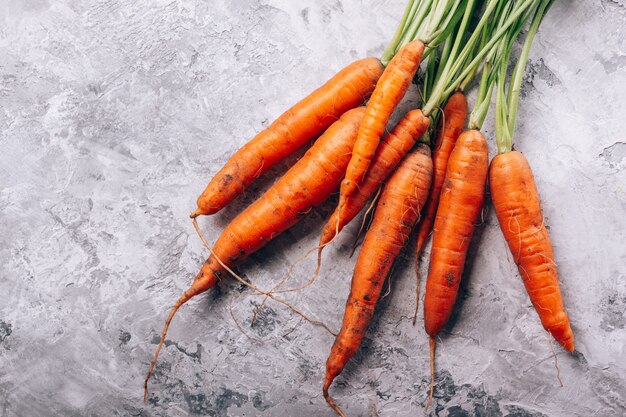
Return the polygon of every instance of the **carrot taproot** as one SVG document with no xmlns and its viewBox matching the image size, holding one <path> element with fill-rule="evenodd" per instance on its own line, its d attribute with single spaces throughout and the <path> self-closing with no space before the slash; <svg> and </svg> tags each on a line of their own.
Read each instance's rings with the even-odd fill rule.
<svg viewBox="0 0 626 417">
<path fill-rule="evenodd" d="M 568 316 L 564 308 L 558 280 L 557 268 L 550 238 L 544 222 L 539 196 L 532 171 L 525 156 L 518 151 L 511 151 L 494 156 L 489 171 L 489 183 L 491 196 L 499 223 L 530 298 L 544 328 L 569 352 L 574 351 L 574 337 Z"/>
<path fill-rule="evenodd" d="M 408 43 L 392 58 L 378 81 L 367 106 L 367 113 L 359 129 L 359 133 L 345 177 L 341 185 L 339 202 L 338 207 L 342 208 L 346 200 L 356 190 L 367 171 L 392 113 L 407 91 L 420 64 L 425 46 L 423 42 L 416 40 Z"/>
<path fill-rule="evenodd" d="M 202 267 L 193 283 L 176 302 L 165 323 L 160 341 L 146 378 L 144 387 L 147 394 L 147 384 L 166 336 L 169 325 L 178 309 L 193 297 L 208 290 L 216 285 L 219 280 L 226 276 L 230 268 L 240 262 L 299 221 L 315 206 L 321 204 L 329 195 L 337 190 L 345 172 L 357 134 L 359 126 L 365 114 L 365 107 L 358 107 L 347 112 L 324 133 L 295 165 L 256 201 L 236 217 L 224 230 L 212 248 L 212 254 Z"/>
<path fill-rule="evenodd" d="M 352 63 L 340 71 L 322 86 L 281 115 L 267 128 L 262 131 L 235 153 L 212 179 L 197 201 L 197 208 L 190 217 L 213 214 L 222 209 L 252 183 L 256 179 L 279 162 L 299 149 L 316 137 L 348 110 L 360 105 L 369 97 L 383 71 L 382 65 L 377 58 L 365 58 Z"/>
<path fill-rule="evenodd" d="M 424 302 L 424 321 L 426 332 L 430 336 L 431 384 L 428 406 L 432 400 L 434 385 L 434 362 L 435 336 L 442 330 L 452 313 L 464 267 L 466 255 L 476 223 L 484 202 L 485 186 L 489 164 L 487 142 L 479 130 L 467 130 L 460 135 L 449 158 L 433 229 L 432 246 Z"/>
<path fill-rule="evenodd" d="M 439 130 L 437 139 L 433 153 L 433 179 L 431 189 L 428 200 L 424 209 L 420 223 L 417 228 L 416 245 L 415 251 L 416 253 L 415 268 L 416 278 L 416 305 L 413 320 L 413 325 L 415 325 L 419 303 L 419 262 L 420 256 L 424 243 L 431 232 L 438 206 L 440 194 L 444 182 L 448 160 L 458 138 L 462 132 L 468 110 L 467 101 L 464 93 L 459 91 L 452 95 L 448 100 L 443 111 L 442 126 Z"/>
<path fill-rule="evenodd" d="M 318 260 L 322 250 L 335 236 L 347 224 L 363 209 L 370 198 L 393 171 L 402 159 L 429 127 L 430 119 L 424 116 L 421 110 L 417 109 L 407 112 L 390 133 L 383 138 L 372 160 L 371 166 L 357 190 L 345 201 L 343 210 L 336 209 L 324 226 L 318 247 Z"/>
<path fill-rule="evenodd" d="M 376 208 L 372 224 L 367 233 L 355 267 L 341 329 L 332 347 L 326 365 L 326 374 L 323 386 L 323 395 L 330 406 L 340 415 L 344 415 L 329 395 L 329 387 L 358 349 L 370 323 L 385 280 L 395 259 L 407 241 L 427 197 L 432 177 L 432 164 L 430 148 L 425 144 L 419 144 L 400 164 L 384 186 Z"/>
</svg>

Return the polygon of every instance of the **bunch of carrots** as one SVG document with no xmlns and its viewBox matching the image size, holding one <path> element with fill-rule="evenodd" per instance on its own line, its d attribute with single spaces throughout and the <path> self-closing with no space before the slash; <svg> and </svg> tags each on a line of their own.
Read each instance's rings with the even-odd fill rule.
<svg viewBox="0 0 626 417">
<path fill-rule="evenodd" d="M 329 405 L 341 416 L 345 415 L 328 394 L 331 384 L 358 350 L 372 318 L 384 284 L 398 255 L 412 236 L 416 242 L 416 292 L 414 325 L 420 300 L 418 264 L 425 242 L 433 236 L 423 307 L 425 329 L 430 338 L 431 385 L 428 408 L 434 388 L 435 338 L 447 323 L 454 306 L 471 238 L 483 207 L 487 180 L 498 221 L 532 302 L 545 329 L 569 352 L 574 351 L 574 338 L 560 293 L 556 265 L 531 168 L 523 155 L 512 147 L 521 84 L 532 41 L 553 0 L 409 0 L 396 32 L 381 58 L 364 58 L 345 67 L 321 87 L 289 109 L 232 156 L 199 196 L 192 220 L 210 255 L 189 288 L 176 301 L 165 323 L 160 341 L 143 386 L 147 397 L 148 383 L 172 320 L 178 309 L 193 297 L 208 290 L 229 275 L 268 298 L 284 304 L 303 317 L 330 330 L 325 324 L 311 318 L 276 294 L 299 290 L 312 284 L 320 272 L 322 252 L 367 205 L 374 212 L 357 259 L 341 328 L 330 350 L 322 392 Z M 308 252 L 317 252 L 317 267 L 309 281 L 301 288 L 279 289 L 285 280 L 268 292 L 239 277 L 232 268 L 300 220 L 339 189 L 338 205 L 324 226 L 318 246 Z M 213 246 L 204 239 L 196 217 L 217 213 L 276 164 L 312 142 L 310 148 L 273 186 L 229 223 Z M 412 83 L 416 83 L 423 99 L 421 108 L 408 111 L 393 128 L 387 131 L 390 118 Z M 497 156 L 489 162 L 487 141 L 480 130 L 487 116 L 495 92 Z M 473 110 L 468 116 L 467 90 L 476 87 L 477 92 Z M 520 37 L 524 43 L 518 56 L 511 51 Z M 511 74 L 506 70 L 517 61 Z"/>
</svg>

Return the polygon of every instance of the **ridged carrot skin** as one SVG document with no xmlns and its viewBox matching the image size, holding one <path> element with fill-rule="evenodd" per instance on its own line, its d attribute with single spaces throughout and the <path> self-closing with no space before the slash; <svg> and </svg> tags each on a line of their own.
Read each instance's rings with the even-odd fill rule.
<svg viewBox="0 0 626 417">
<path fill-rule="evenodd" d="M 357 189 L 346 201 L 343 210 L 336 209 L 331 216 L 324 227 L 319 244 L 320 249 L 334 238 L 336 231 L 340 231 L 363 209 L 370 198 L 393 171 L 403 158 L 415 144 L 428 128 L 431 120 L 424 116 L 421 110 L 417 109 L 408 112 L 398 123 L 391 132 L 383 138 L 372 160 L 371 166 L 362 182 Z"/>
<path fill-rule="evenodd" d="M 349 166 L 341 186 L 339 207 L 356 190 L 367 171 L 392 113 L 407 91 L 420 64 L 425 46 L 421 41 L 417 40 L 408 43 L 392 58 L 378 82 L 367 105 L 367 113 L 362 123 Z"/>
<path fill-rule="evenodd" d="M 501 229 L 508 244 L 527 291 L 545 329 L 569 352 L 574 351 L 574 337 L 568 316 L 565 311 L 559 286 L 557 270 L 550 238 L 544 222 L 539 196 L 532 171 L 525 156 L 516 150 L 498 155 L 492 160 L 489 172 L 489 180 L 491 196 Z"/>
<path fill-rule="evenodd" d="M 322 203 L 329 195 L 337 190 L 347 167 L 360 124 L 365 114 L 365 107 L 360 107 L 348 111 L 326 131 L 294 166 L 254 203 L 237 216 L 224 230 L 213 247 L 214 254 L 228 267 L 232 267 L 260 248 L 305 217 L 311 208 Z M 193 297 L 214 287 L 227 271 L 212 254 L 202 267 L 193 283 L 176 302 L 167 319 L 145 385 L 147 393 L 147 383 L 165 338 L 170 323 L 178 309 Z"/>
<path fill-rule="evenodd" d="M 437 209 L 439 202 L 439 198 L 444 181 L 449 158 L 458 138 L 463 131 L 468 109 L 466 97 L 462 92 L 457 92 L 450 97 L 444 108 L 442 121 L 443 125 L 439 131 L 437 140 L 433 153 L 433 164 L 434 172 L 433 181 L 427 204 L 423 212 L 422 218 L 418 227 L 416 251 L 417 256 L 416 263 L 416 271 L 419 257 L 425 241 L 432 229 Z"/>
<path fill-rule="evenodd" d="M 489 166 L 487 141 L 478 130 L 468 130 L 461 134 L 450 156 L 434 225 L 429 270 L 424 301 L 424 319 L 426 331 L 432 338 L 438 334 L 447 322 L 452 312 L 459 286 L 470 241 L 484 201 L 486 180 Z"/>
<path fill-rule="evenodd" d="M 383 71 L 382 63 L 377 58 L 365 58 L 348 65 L 322 86 L 285 112 L 267 128 L 259 133 L 232 156 L 225 165 L 213 178 L 197 201 L 198 208 L 191 216 L 215 214 L 236 197 L 256 179 L 283 159 L 297 151 L 316 137 L 348 110 L 361 105 L 373 91 Z"/>
<path fill-rule="evenodd" d="M 341 329 L 332 347 L 326 366 L 326 374 L 323 390 L 324 396 L 329 404 L 342 416 L 342 413 L 329 396 L 328 390 L 335 377 L 341 372 L 348 361 L 357 351 L 368 328 L 384 283 L 394 261 L 407 241 L 418 218 L 421 207 L 425 204 L 432 179 L 432 164 L 430 148 L 424 144 L 419 144 L 400 164 L 384 186 L 377 206 L 372 224 L 367 233 L 355 267 L 350 294 L 347 301 Z"/>
<path fill-rule="evenodd" d="M 416 257 L 415 262 L 416 284 L 416 304 L 414 320 L 414 325 L 419 303 L 419 289 L 420 285 L 419 274 L 419 263 L 420 257 L 424 244 L 432 229 L 434 223 L 442 187 L 444 182 L 448 161 L 451 153 L 459 136 L 463 131 L 468 109 L 466 97 L 462 92 L 457 92 L 448 99 L 443 111 L 442 123 L 443 125 L 439 130 L 437 139 L 433 153 L 433 163 L 434 171 L 431 189 L 427 203 L 422 215 L 418 228 L 416 240 Z"/>
</svg>

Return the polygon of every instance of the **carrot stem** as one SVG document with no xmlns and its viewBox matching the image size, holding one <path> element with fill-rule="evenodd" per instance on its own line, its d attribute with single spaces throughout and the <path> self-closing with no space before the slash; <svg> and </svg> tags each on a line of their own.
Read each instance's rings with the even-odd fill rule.
<svg viewBox="0 0 626 417">
<path fill-rule="evenodd" d="M 440 79 L 436 91 L 428 102 L 423 108 L 424 114 L 429 115 L 438 104 L 441 99 L 450 95 L 492 49 L 507 32 L 510 27 L 516 23 L 519 23 L 520 19 L 538 0 L 527 0 L 521 3 L 514 5 L 515 9 L 503 25 L 494 33 L 489 35 L 489 40 L 485 45 L 474 57 L 470 64 L 466 63 L 466 59 L 471 53 L 474 45 L 480 37 L 482 29 L 488 22 L 491 15 L 498 4 L 498 0 L 490 0 L 480 20 L 470 38 L 454 64 L 448 74 Z"/>
<path fill-rule="evenodd" d="M 512 139 L 515 131 L 518 105 L 522 82 L 529 54 L 533 40 L 543 19 L 553 2 L 553 0 L 542 0 L 537 7 L 520 54 L 509 83 L 509 88 L 505 96 L 504 85 L 506 82 L 506 68 L 501 69 L 498 76 L 498 82 L 502 87 L 498 92 L 496 107 L 501 111 L 495 110 L 499 116 L 496 120 L 501 123 L 500 129 L 496 128 L 496 139 L 499 154 L 512 151 Z M 508 65 L 509 60 L 507 55 L 507 59 L 502 62 L 502 66 Z M 508 53 L 510 56 L 510 49 Z"/>
<path fill-rule="evenodd" d="M 383 53 L 381 57 L 381 62 L 386 66 L 389 62 L 395 53 L 398 45 L 406 28 L 407 22 L 413 11 L 414 14 L 414 7 L 421 2 L 418 0 L 409 0 L 400 22 L 392 39 L 387 47 Z"/>
</svg>

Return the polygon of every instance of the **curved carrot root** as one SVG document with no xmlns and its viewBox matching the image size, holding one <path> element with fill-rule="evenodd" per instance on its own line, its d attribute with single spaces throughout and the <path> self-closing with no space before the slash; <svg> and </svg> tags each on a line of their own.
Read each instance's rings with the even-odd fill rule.
<svg viewBox="0 0 626 417">
<path fill-rule="evenodd" d="M 148 382 L 151 376 L 163 344 L 170 324 L 181 303 L 177 302 L 171 311 L 165 323 L 162 333 L 161 338 L 156 350 L 155 354 L 144 382 L 144 401 L 147 401 L 148 395 Z"/>
<path fill-rule="evenodd" d="M 432 403 L 434 391 L 435 379 L 435 349 L 436 345 L 434 337 L 430 337 L 429 343 L 430 357 L 430 367 L 431 377 L 429 395 L 428 401 L 425 407 L 424 412 L 428 411 L 429 408 Z"/>
<path fill-rule="evenodd" d="M 557 372 L 556 376 L 559 383 L 560 387 L 564 386 L 560 376 L 560 369 L 558 365 L 557 355 L 552 344 L 552 342 L 550 338 L 548 338 L 548 342 L 553 356 L 554 362 L 554 366 Z"/>
<path fill-rule="evenodd" d="M 329 405 L 338 415 L 342 417 L 346 417 L 345 413 L 337 406 L 330 396 L 328 391 L 330 386 L 331 385 L 333 380 L 331 379 L 326 379 L 326 380 L 323 387 L 323 395 L 326 401 Z"/>
<path fill-rule="evenodd" d="M 418 274 L 417 269 L 418 265 L 418 261 L 416 258 L 416 282 L 416 301 L 415 306 L 414 315 L 412 319 L 412 325 L 415 326 L 416 324 L 417 316 L 419 307 L 420 287 Z"/>
<path fill-rule="evenodd" d="M 245 280 L 241 277 L 221 260 L 215 253 L 202 233 L 197 222 L 197 218 L 193 218 L 193 223 L 196 230 L 204 245 L 221 266 L 243 285 L 256 291 L 261 294 L 265 295 L 278 302 L 286 306 L 312 324 L 320 326 L 326 329 L 331 334 L 336 336 L 337 333 L 330 329 L 324 322 L 310 318 L 300 310 L 286 301 L 275 296 L 269 292 L 265 291 Z"/>
<path fill-rule="evenodd" d="M 276 294 L 299 291 L 303 290 L 314 283 L 318 275 L 319 270 L 316 270 L 314 274 L 310 280 L 306 283 L 300 287 L 287 289 L 279 290 L 286 282 L 292 275 L 292 271 L 296 266 L 307 258 L 313 252 L 319 248 L 316 247 L 309 250 L 292 264 L 289 268 L 287 272 L 278 284 L 275 285 L 268 293 L 272 294 Z M 257 317 L 267 301 L 269 297 L 267 294 L 262 301 L 256 309 L 251 320 L 251 326 L 253 326 L 256 322 Z"/>
<path fill-rule="evenodd" d="M 189 289 L 184 292 L 174 305 L 167 318 L 164 325 L 159 343 L 156 350 L 155 354 L 144 382 L 144 401 L 147 401 L 148 395 L 148 383 L 154 369 L 168 330 L 171 322 L 179 308 L 193 297 L 205 291 L 215 284 L 213 283 L 208 283 L 206 279 L 201 281 L 196 280 Z"/>
</svg>

